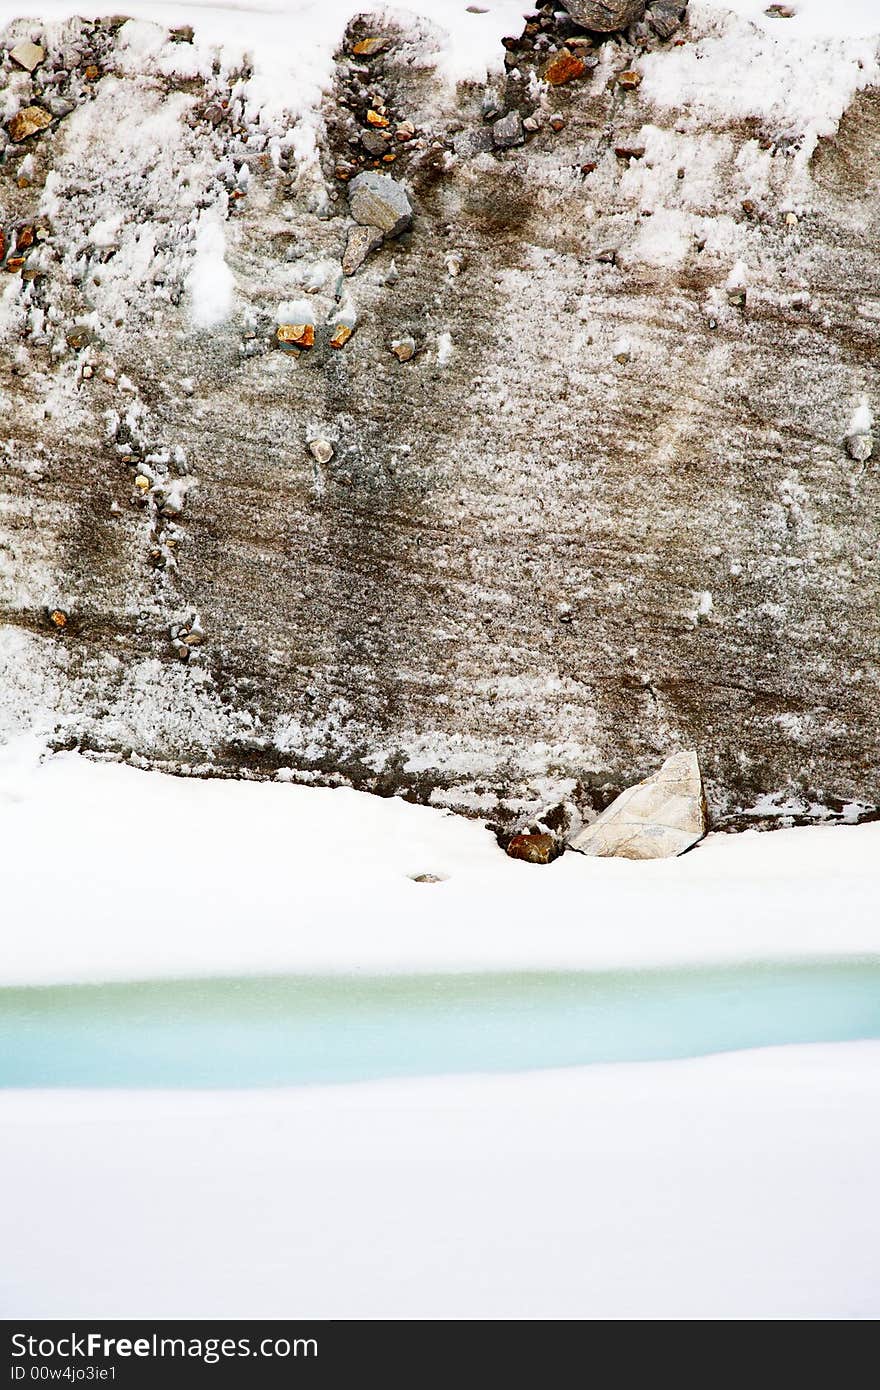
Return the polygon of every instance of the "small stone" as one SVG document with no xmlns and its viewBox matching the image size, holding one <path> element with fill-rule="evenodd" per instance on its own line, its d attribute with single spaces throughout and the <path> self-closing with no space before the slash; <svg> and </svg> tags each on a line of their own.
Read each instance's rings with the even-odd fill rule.
<svg viewBox="0 0 880 1390">
<path fill-rule="evenodd" d="M 582 77 L 588 69 L 582 58 L 576 56 L 566 49 L 562 49 L 548 64 L 543 73 L 544 79 L 553 86 L 560 86 Z"/>
<path fill-rule="evenodd" d="M 354 44 L 351 51 L 357 57 L 372 56 L 388 48 L 390 44 L 390 40 L 386 37 L 382 36 L 370 36 Z"/>
<path fill-rule="evenodd" d="M 76 108 L 76 103 L 57 96 L 47 96 L 45 99 L 45 104 L 52 117 L 58 119 L 62 119 L 73 112 Z"/>
<path fill-rule="evenodd" d="M 678 5 L 657 4 L 649 6 L 646 15 L 647 22 L 658 36 L 663 39 L 669 39 L 679 28 L 681 23 Z"/>
<path fill-rule="evenodd" d="M 798 224 L 798 216 L 792 212 L 788 212 L 785 216 L 785 225 L 790 228 L 795 228 Z"/>
<path fill-rule="evenodd" d="M 151 483 L 150 479 L 142 474 L 138 474 L 134 480 L 134 486 L 140 491 L 145 493 L 150 490 Z"/>
<path fill-rule="evenodd" d="M 329 346 L 333 349 L 339 349 L 343 348 L 352 335 L 352 328 L 344 324 L 337 324 L 334 329 L 329 341 Z"/>
<path fill-rule="evenodd" d="M 554 114 L 549 119 L 549 124 L 552 130 L 556 133 L 561 132 L 565 127 L 565 118 L 559 114 Z"/>
<path fill-rule="evenodd" d="M 28 72 L 33 72 L 38 65 L 45 59 L 45 50 L 42 46 L 26 41 L 15 46 L 10 52 L 10 58 L 17 66 Z"/>
<path fill-rule="evenodd" d="M 859 462 L 865 462 L 871 457 L 873 450 L 873 439 L 871 434 L 866 432 L 855 432 L 848 434 L 845 441 L 847 452 L 852 459 Z"/>
<path fill-rule="evenodd" d="M 642 73 L 632 69 L 627 69 L 619 74 L 617 78 L 618 85 L 627 90 L 632 90 L 638 88 L 642 81 Z"/>
<path fill-rule="evenodd" d="M 17 143 L 36 134 L 48 127 L 51 123 L 52 118 L 48 111 L 39 106 L 26 106 L 8 121 L 7 128 L 11 139 Z"/>
<path fill-rule="evenodd" d="M 492 136 L 495 147 L 501 149 L 511 148 L 524 143 L 524 137 L 521 118 L 518 111 L 512 110 L 506 115 L 495 121 L 492 126 Z"/>
<path fill-rule="evenodd" d="M 795 17 L 796 11 L 794 7 L 784 4 L 773 4 L 764 10 L 765 16 L 776 18 L 786 19 Z"/>
<path fill-rule="evenodd" d="M 331 442 L 323 438 L 317 438 L 310 441 L 308 446 L 309 450 L 313 457 L 318 463 L 323 465 L 328 463 L 332 459 L 334 452 L 334 448 Z"/>
<path fill-rule="evenodd" d="M 413 882 L 424 884 L 433 884 L 445 881 L 445 876 L 431 873 L 421 873 L 410 876 Z M 479 13 L 484 12 L 472 9 L 472 12 Z"/>
<path fill-rule="evenodd" d="M 412 359 L 415 353 L 416 347 L 414 339 L 410 336 L 393 339 L 390 345 L 390 350 L 397 358 L 399 362 L 404 363 Z"/>
<path fill-rule="evenodd" d="M 614 152 L 617 158 L 624 160 L 628 160 L 632 159 L 639 160 L 644 157 L 646 150 L 646 146 L 634 145 L 620 145 L 615 147 Z"/>
<path fill-rule="evenodd" d="M 367 151 L 372 154 L 378 156 L 383 156 L 387 148 L 385 137 L 379 132 L 372 129 L 361 132 L 360 142 Z"/>
<path fill-rule="evenodd" d="M 65 611 L 58 609 L 54 609 L 49 612 L 49 620 L 56 629 L 63 630 L 68 625 L 68 615 Z"/>
<path fill-rule="evenodd" d="M 200 629 L 194 628 L 186 633 L 182 639 L 183 643 L 190 648 L 202 645 L 204 641 L 204 634 Z"/>
<path fill-rule="evenodd" d="M 454 250 L 447 253 L 444 257 L 444 261 L 446 272 L 451 278 L 457 278 L 466 265 L 466 257 L 464 252 L 460 250 Z"/>
<path fill-rule="evenodd" d="M 397 140 L 403 143 L 410 141 L 414 137 L 416 129 L 413 123 L 408 120 L 399 124 L 396 128 L 394 133 Z"/>
<path fill-rule="evenodd" d="M 466 129 L 456 134 L 453 139 L 453 147 L 455 154 L 462 158 L 472 158 L 479 154 L 488 152 L 493 149 L 492 132 L 490 128 L 480 127 L 473 129 Z"/>
<path fill-rule="evenodd" d="M 523 120 L 523 128 L 531 134 L 535 133 L 541 129 L 540 121 L 534 116 L 531 115 Z"/>
<path fill-rule="evenodd" d="M 84 78 L 86 82 L 92 83 L 98 80 L 100 76 L 100 70 L 96 64 L 88 64 L 84 70 Z"/>
<path fill-rule="evenodd" d="M 562 0 L 564 7 L 576 23 L 591 31 L 601 33 L 612 33 L 623 29 L 641 18 L 645 10 L 645 0 Z"/>
<path fill-rule="evenodd" d="M 360 267 L 370 253 L 383 244 L 383 233 L 372 227 L 356 226 L 349 230 L 345 250 L 341 261 L 343 272 L 346 276 L 353 275 Z"/>
<path fill-rule="evenodd" d="M 358 175 L 350 184 L 349 203 L 352 216 L 356 222 L 369 227 L 377 228 L 388 236 L 394 237 L 406 230 L 412 224 L 412 209 L 407 195 L 402 185 L 390 176 L 374 171 L 368 171 Z"/>
<path fill-rule="evenodd" d="M 374 109 L 369 109 L 366 114 L 366 120 L 372 127 L 381 128 L 387 127 L 390 123 L 387 117 Z"/>
<path fill-rule="evenodd" d="M 282 349 L 288 351 L 292 349 L 300 350 L 313 348 L 315 339 L 314 324 L 285 324 L 279 325 L 276 331 L 277 342 Z"/>
<path fill-rule="evenodd" d="M 696 843 L 706 833 L 706 811 L 697 752 L 688 751 L 676 754 L 667 759 L 656 773 L 621 793 L 604 812 L 572 841 L 572 848 L 586 855 L 644 860 L 679 855 Z"/>
<path fill-rule="evenodd" d="M 509 857 L 533 864 L 549 864 L 559 853 L 559 847 L 553 835 L 540 833 L 515 835 L 507 845 L 506 853 Z"/>
<path fill-rule="evenodd" d="M 621 364 L 625 364 L 629 362 L 631 355 L 631 346 L 628 339 L 622 338 L 616 341 L 612 349 L 612 353 L 614 360 Z"/>
</svg>

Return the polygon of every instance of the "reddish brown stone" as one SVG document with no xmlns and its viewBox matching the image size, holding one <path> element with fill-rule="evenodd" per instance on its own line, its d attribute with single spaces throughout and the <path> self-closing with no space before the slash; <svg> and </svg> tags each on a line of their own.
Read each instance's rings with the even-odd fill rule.
<svg viewBox="0 0 880 1390">
<path fill-rule="evenodd" d="M 545 69 L 543 75 L 545 80 L 554 86 L 559 86 L 582 77 L 587 70 L 586 65 L 582 59 L 564 49 L 551 60 Z"/>
<path fill-rule="evenodd" d="M 534 864 L 547 864 L 557 856 L 557 846 L 553 836 L 548 834 L 523 834 L 514 836 L 508 844 L 506 853 L 510 857 Z"/>
<path fill-rule="evenodd" d="M 7 126 L 11 139 L 17 143 L 37 133 L 50 125 L 52 118 L 46 110 L 37 106 L 27 106 L 10 119 Z"/>
<path fill-rule="evenodd" d="M 619 74 L 617 80 L 619 85 L 626 89 L 636 89 L 642 83 L 642 74 L 635 70 L 630 69 L 624 71 Z"/>
<path fill-rule="evenodd" d="M 309 349 L 313 347 L 315 339 L 313 324 L 285 324 L 279 326 L 276 334 L 279 345 L 283 348 Z"/>
</svg>

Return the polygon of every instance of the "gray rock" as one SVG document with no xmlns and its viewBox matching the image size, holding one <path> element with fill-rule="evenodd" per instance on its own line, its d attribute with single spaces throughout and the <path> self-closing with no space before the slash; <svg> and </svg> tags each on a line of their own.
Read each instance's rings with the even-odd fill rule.
<svg viewBox="0 0 880 1390">
<path fill-rule="evenodd" d="M 383 241 L 383 233 L 372 226 L 356 226 L 349 229 L 345 251 L 341 261 L 343 273 L 348 276 L 353 275 L 361 266 L 371 252 L 379 247 Z"/>
<path fill-rule="evenodd" d="M 679 29 L 681 22 L 679 5 L 661 4 L 649 5 L 646 14 L 647 22 L 658 36 L 664 39 L 668 39 Z"/>
<path fill-rule="evenodd" d="M 562 0 L 564 7 L 577 23 L 590 30 L 603 33 L 609 33 L 624 29 L 628 25 L 642 18 L 645 11 L 645 0 Z"/>
<path fill-rule="evenodd" d="M 702 838 L 706 830 L 706 814 L 701 775 L 696 751 L 677 753 L 667 759 L 658 771 L 639 783 L 626 789 L 596 820 L 573 839 L 572 848 L 589 856 L 626 858 L 641 860 L 677 856 Z"/>
<path fill-rule="evenodd" d="M 45 49 L 41 46 L 25 40 L 11 49 L 10 58 L 18 67 L 32 73 L 35 69 L 45 58 Z"/>
<path fill-rule="evenodd" d="M 368 171 L 358 175 L 349 186 L 349 203 L 352 216 L 359 224 L 378 229 L 388 236 L 398 236 L 412 224 L 412 209 L 407 195 L 402 185 L 389 176 L 375 171 Z"/>
<path fill-rule="evenodd" d="M 387 152 L 389 145 L 382 134 L 372 129 L 363 131 L 360 135 L 360 142 L 365 149 L 371 154 L 380 156 Z"/>
<path fill-rule="evenodd" d="M 56 96 L 46 97 L 44 104 L 54 118 L 59 119 L 64 118 L 76 109 L 76 104 L 64 98 Z"/>
<path fill-rule="evenodd" d="M 469 158 L 493 150 L 492 128 L 484 127 L 463 130 L 455 135 L 453 142 L 454 153 L 462 158 Z"/>
<path fill-rule="evenodd" d="M 848 454 L 854 460 L 860 462 L 866 461 L 871 457 L 873 450 L 873 439 L 871 434 L 867 432 L 856 432 L 848 435 L 845 442 Z"/>
<path fill-rule="evenodd" d="M 492 139 L 496 148 L 503 149 L 514 147 L 524 142 L 524 135 L 521 118 L 518 111 L 514 110 L 492 124 Z"/>
</svg>

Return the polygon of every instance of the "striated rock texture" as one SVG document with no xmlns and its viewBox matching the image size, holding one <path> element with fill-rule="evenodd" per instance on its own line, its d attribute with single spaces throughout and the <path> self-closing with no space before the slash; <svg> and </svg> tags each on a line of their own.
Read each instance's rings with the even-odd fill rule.
<svg viewBox="0 0 880 1390">
<path fill-rule="evenodd" d="M 314 124 L 253 110 L 246 71 L 196 64 L 188 35 L 159 32 L 152 47 L 120 21 L 9 24 L 2 47 L 38 40 L 48 56 L 29 73 L 4 60 L 0 179 L 4 267 L 0 274 L 0 717 L 6 733 L 37 723 L 63 742 L 189 770 L 336 781 L 433 800 L 507 822 L 554 797 L 574 796 L 588 817 L 676 749 L 697 748 L 714 823 L 871 814 L 880 801 L 880 471 L 876 452 L 847 452 L 849 421 L 877 412 L 880 335 L 880 101 L 870 52 L 836 47 L 811 95 L 830 104 L 824 125 L 796 107 L 794 71 L 745 22 L 691 18 L 674 41 L 581 40 L 585 76 L 555 88 L 539 81 L 550 47 L 568 42 L 572 25 L 548 6 L 523 35 L 512 35 L 489 85 L 446 87 L 412 33 L 355 22 L 337 55 L 336 84 Z M 412 205 L 412 227 L 357 260 L 346 185 L 372 167 L 393 176 Z M 511 112 L 528 122 L 519 146 L 492 149 L 491 128 Z M 56 115 L 18 144 L 8 124 L 32 107 Z M 278 350 L 278 324 L 314 325 L 313 343 Z M 353 58 L 352 46 L 378 33 L 389 41 Z M 644 79 L 631 91 L 615 79 L 633 69 Z"/>
<path fill-rule="evenodd" d="M 627 789 L 571 842 L 573 848 L 589 856 L 646 859 L 673 857 L 681 854 L 698 842 L 706 833 L 705 805 L 698 759 L 692 750 L 671 755 L 658 770 L 643 781 Z"/>
</svg>

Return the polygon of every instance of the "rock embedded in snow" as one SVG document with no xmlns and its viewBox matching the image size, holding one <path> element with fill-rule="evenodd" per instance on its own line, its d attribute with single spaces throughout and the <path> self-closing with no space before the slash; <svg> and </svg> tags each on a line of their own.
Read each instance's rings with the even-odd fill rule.
<svg viewBox="0 0 880 1390">
<path fill-rule="evenodd" d="M 495 147 L 501 149 L 511 148 L 524 143 L 524 135 L 521 118 L 518 111 L 512 110 L 506 115 L 495 121 L 492 126 L 492 137 Z"/>
<path fill-rule="evenodd" d="M 698 759 L 695 750 L 676 754 L 667 759 L 658 771 L 634 786 L 627 789 L 589 826 L 572 841 L 572 848 L 588 856 L 645 859 L 670 857 L 681 854 L 703 837 L 706 831 L 706 811 Z"/>
<path fill-rule="evenodd" d="M 675 4 L 660 3 L 649 6 L 646 12 L 646 18 L 649 25 L 660 38 L 668 39 L 680 28 L 681 20 L 682 6 Z"/>
<path fill-rule="evenodd" d="M 410 227 L 412 220 L 412 209 L 407 195 L 401 184 L 389 176 L 375 171 L 365 171 L 352 180 L 349 189 L 349 202 L 351 214 L 357 222 L 364 226 L 378 229 L 386 235 L 392 237 L 399 235 Z"/>
<path fill-rule="evenodd" d="M 363 264 L 371 252 L 378 248 L 383 243 L 383 233 L 374 227 L 357 225 L 349 230 L 344 253 L 341 261 L 343 273 L 347 276 L 353 275 Z"/>
<path fill-rule="evenodd" d="M 845 438 L 846 449 L 852 459 L 859 462 L 865 462 L 871 457 L 873 450 L 873 415 L 867 404 L 863 403 L 853 412 Z"/>
<path fill-rule="evenodd" d="M 309 450 L 315 460 L 322 465 L 327 463 L 332 459 L 334 452 L 333 445 L 328 439 L 318 437 L 313 439 L 308 443 Z"/>
<path fill-rule="evenodd" d="M 539 834 L 520 834 L 513 837 L 508 844 L 506 852 L 509 857 L 535 864 L 548 864 L 561 852 L 552 834 L 537 833 Z"/>
<path fill-rule="evenodd" d="M 587 29 L 602 33 L 611 33 L 617 31 L 642 18 L 645 11 L 645 0 L 562 0 L 564 7 L 577 23 Z"/>
<path fill-rule="evenodd" d="M 472 158 L 482 153 L 487 153 L 493 149 L 492 128 L 482 127 L 475 127 L 458 132 L 453 139 L 453 148 L 456 155 L 465 159 Z"/>
<path fill-rule="evenodd" d="M 410 336 L 404 336 L 406 337 L 393 339 L 390 345 L 390 350 L 400 363 L 404 363 L 412 359 L 415 353 L 416 347 L 415 340 Z"/>
<path fill-rule="evenodd" d="M 24 108 L 8 121 L 7 128 L 11 139 L 16 143 L 35 135 L 49 126 L 52 119 L 50 113 L 41 107 L 32 105 Z"/>
<path fill-rule="evenodd" d="M 10 58 L 17 66 L 31 73 L 42 63 L 45 57 L 45 49 L 40 45 L 25 41 L 16 45 L 10 52 Z"/>
</svg>

